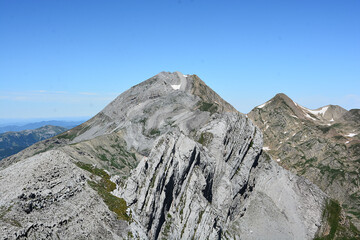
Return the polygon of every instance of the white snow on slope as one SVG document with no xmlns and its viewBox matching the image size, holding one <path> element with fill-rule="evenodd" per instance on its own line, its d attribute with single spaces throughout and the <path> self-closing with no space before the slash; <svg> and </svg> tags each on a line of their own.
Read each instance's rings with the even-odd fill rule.
<svg viewBox="0 0 360 240">
<path fill-rule="evenodd" d="M 324 107 L 319 110 L 312 110 L 308 109 L 306 110 L 313 114 L 316 115 L 324 115 L 327 110 L 328 110 L 328 106 L 327 106 L 325 107 Z"/>
<path fill-rule="evenodd" d="M 265 102 L 265 103 L 258 106 L 256 107 L 258 108 L 262 108 L 271 102 L 272 101 L 267 101 L 269 102 Z"/>
<path fill-rule="evenodd" d="M 263 150 L 268 151 L 270 150 L 270 148 L 265 146 L 264 148 L 263 146 Z"/>
<path fill-rule="evenodd" d="M 171 85 L 171 87 L 175 90 L 179 90 L 181 86 L 181 84 L 177 85 Z"/>
<path fill-rule="evenodd" d="M 325 112 L 327 111 L 329 107 L 327 106 L 323 107 L 318 110 L 311 110 L 307 108 L 297 104 L 296 105 L 300 107 L 305 114 L 306 117 L 311 119 L 314 120 L 318 120 L 314 118 L 309 115 L 308 113 L 310 113 L 316 116 L 324 116 Z"/>
<path fill-rule="evenodd" d="M 353 137 L 357 135 L 358 134 L 352 133 L 347 134 L 349 135 L 344 135 L 348 137 Z"/>
</svg>

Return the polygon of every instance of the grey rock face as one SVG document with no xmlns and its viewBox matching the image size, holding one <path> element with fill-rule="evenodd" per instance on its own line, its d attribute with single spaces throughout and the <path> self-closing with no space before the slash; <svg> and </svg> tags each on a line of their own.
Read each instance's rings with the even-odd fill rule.
<svg viewBox="0 0 360 240">
<path fill-rule="evenodd" d="M 203 83 L 197 76 L 163 72 L 123 93 L 91 120 L 57 137 L 38 144 L 4 161 L 0 175 L 1 236 L 5 238 L 118 239 L 134 238 L 147 239 L 222 239 L 312 239 L 322 224 L 322 216 L 326 195 L 309 182 L 290 173 L 271 161 L 267 154 L 263 152 L 262 134 L 245 115 L 238 112 Z M 127 206 L 120 205 L 124 199 Z"/>
<path fill-rule="evenodd" d="M 226 114 L 221 116 L 217 116 L 197 132 L 199 136 L 209 135 L 205 146 L 189 138 L 180 132 L 172 132 L 158 139 L 156 146 L 150 154 L 142 160 L 126 182 L 124 187 L 118 189 L 117 193 L 127 201 L 137 218 L 141 220 L 141 224 L 147 231 L 151 239 L 163 238 L 178 239 L 216 239 L 224 237 L 232 239 L 312 239 L 321 224 L 322 212 L 325 196 L 320 190 L 307 181 L 288 172 L 269 160 L 261 153 L 262 143 L 262 135 L 245 116 L 237 114 Z"/>
<path fill-rule="evenodd" d="M 108 209 L 101 199 L 93 189 L 89 187 L 86 181 L 89 177 L 88 173 L 84 172 L 72 163 L 71 158 L 61 151 L 50 151 L 37 155 L 19 162 L 5 169 L 0 172 L 0 191 L 1 195 L 0 200 L 1 211 L 0 218 L 0 239 L 114 239 L 120 239 L 127 234 L 127 224 L 123 221 L 117 219 Z"/>
</svg>

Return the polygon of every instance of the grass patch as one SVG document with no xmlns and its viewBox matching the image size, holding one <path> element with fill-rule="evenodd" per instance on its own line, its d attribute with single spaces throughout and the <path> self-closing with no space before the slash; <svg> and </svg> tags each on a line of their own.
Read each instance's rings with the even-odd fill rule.
<svg viewBox="0 0 360 240">
<path fill-rule="evenodd" d="M 76 134 L 75 133 L 71 134 L 70 132 L 66 132 L 62 134 L 57 136 L 58 139 L 64 139 L 73 140 L 76 136 Z"/>
<path fill-rule="evenodd" d="M 93 189 L 97 191 L 102 198 L 109 209 L 117 214 L 118 218 L 126 221 L 130 221 L 131 217 L 126 213 L 127 207 L 126 201 L 111 194 L 112 191 L 116 189 L 116 184 L 110 181 L 110 177 L 104 170 L 94 167 L 90 164 L 83 163 L 81 162 L 77 162 L 76 165 L 81 168 L 97 176 L 101 177 L 100 181 L 88 181 L 88 183 Z"/>
<path fill-rule="evenodd" d="M 149 133 L 151 136 L 159 136 L 160 135 L 160 131 L 157 129 L 151 129 Z"/>
<path fill-rule="evenodd" d="M 110 179 L 110 176 L 103 170 L 95 167 L 91 164 L 87 164 L 82 162 L 76 162 L 75 164 L 80 168 L 81 168 L 93 174 L 102 178 L 109 179 Z"/>
<path fill-rule="evenodd" d="M 323 218 L 326 218 L 326 220 L 330 227 L 330 231 L 328 235 L 321 237 L 317 237 L 313 240 L 327 240 L 334 239 L 337 229 L 338 229 L 340 216 L 341 208 L 338 202 L 334 200 L 330 199 L 327 203 L 323 213 Z"/>
<path fill-rule="evenodd" d="M 200 224 L 202 219 L 202 217 L 205 211 L 201 211 L 199 214 L 199 218 L 197 222 L 197 224 Z"/>
<path fill-rule="evenodd" d="M 322 165 L 318 165 L 317 167 L 323 175 L 327 172 L 329 175 L 331 180 L 331 184 L 338 176 L 342 178 L 346 177 L 345 176 L 345 173 L 339 169 L 335 169 L 331 168 L 328 166 Z"/>
<path fill-rule="evenodd" d="M 33 155 L 37 155 L 37 154 L 45 152 L 55 147 L 55 145 L 51 144 L 44 149 L 40 150 L 34 153 L 36 154 Z"/>
<path fill-rule="evenodd" d="M 113 182 L 104 180 L 106 181 L 101 180 L 100 182 L 88 181 L 88 183 L 92 188 L 98 192 L 98 193 L 103 199 L 105 203 L 111 211 L 115 212 L 117 214 L 118 218 L 126 221 L 130 221 L 131 217 L 126 213 L 127 207 L 126 201 L 111 194 L 109 190 L 112 189 L 112 184 L 116 185 Z"/>
<path fill-rule="evenodd" d="M 217 112 L 218 107 L 212 103 L 205 102 L 201 102 L 200 105 L 199 110 L 202 111 L 206 111 L 211 113 L 212 114 L 216 112 Z"/>
<path fill-rule="evenodd" d="M 198 141 L 201 145 L 205 145 L 205 146 L 210 143 L 213 138 L 213 134 L 209 132 L 203 132 L 205 133 L 201 133 L 200 138 L 199 137 Z"/>
<path fill-rule="evenodd" d="M 105 154 L 99 154 L 98 157 L 100 160 L 105 161 L 109 161 L 106 156 Z"/>
</svg>

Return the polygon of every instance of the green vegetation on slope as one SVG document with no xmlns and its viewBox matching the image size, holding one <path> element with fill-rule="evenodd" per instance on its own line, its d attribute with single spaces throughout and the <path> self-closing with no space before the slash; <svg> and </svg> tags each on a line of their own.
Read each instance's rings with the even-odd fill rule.
<svg viewBox="0 0 360 240">
<path fill-rule="evenodd" d="M 206 111 L 211 113 L 212 114 L 216 112 L 217 112 L 218 108 L 215 104 L 201 101 L 200 104 L 199 109 L 202 111 Z"/>
<path fill-rule="evenodd" d="M 327 224 L 329 228 L 328 231 L 322 233 L 321 236 L 316 237 L 314 240 L 322 240 L 343 239 L 354 240 L 359 239 L 360 235 L 360 233 L 352 223 L 350 221 L 348 227 L 341 225 L 343 224 L 341 218 L 341 207 L 339 203 L 337 201 L 330 199 L 327 203 L 325 208 L 323 212 L 323 219 Z"/>
<path fill-rule="evenodd" d="M 126 221 L 130 221 L 131 217 L 126 213 L 127 209 L 127 205 L 125 200 L 117 197 L 110 193 L 116 188 L 116 184 L 110 181 L 110 177 L 104 170 L 94 167 L 90 164 L 88 164 L 81 162 L 77 162 L 76 165 L 81 168 L 101 178 L 99 181 L 88 181 L 88 183 L 93 189 L 97 191 L 102 198 L 109 209 L 117 214 L 118 218 Z"/>
</svg>

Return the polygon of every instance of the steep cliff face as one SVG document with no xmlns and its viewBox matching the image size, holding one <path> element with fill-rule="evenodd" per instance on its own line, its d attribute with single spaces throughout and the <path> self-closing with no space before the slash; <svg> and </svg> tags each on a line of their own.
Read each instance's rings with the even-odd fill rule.
<svg viewBox="0 0 360 240">
<path fill-rule="evenodd" d="M 262 134 L 245 115 L 238 112 L 203 83 L 197 76 L 163 72 L 123 93 L 91 120 L 54 138 L 38 144 L 12 157 L 5 159 L 0 169 L 1 214 L 0 235 L 4 238 L 95 238 L 118 239 L 128 238 L 153 239 L 217 239 L 221 238 L 236 239 L 312 239 L 323 225 L 323 211 L 328 198 L 321 190 L 306 180 L 285 170 L 272 161 L 268 155 L 262 151 Z M 14 179 L 17 174 L 21 176 Z"/>
<path fill-rule="evenodd" d="M 226 114 L 215 118 L 198 131 L 198 142 L 179 132 L 173 132 L 159 138 L 155 147 L 148 157 L 144 158 L 133 172 L 123 187 L 117 188 L 117 194 L 126 200 L 134 212 L 132 216 L 139 220 L 140 224 L 145 227 L 149 237 L 153 239 L 162 238 L 169 239 L 219 239 L 223 238 L 260 239 L 266 237 L 273 239 L 312 239 L 321 224 L 322 210 L 325 196 L 320 190 L 309 183 L 287 172 L 272 162 L 261 152 L 262 144 L 262 135 L 245 116 L 238 114 Z"/>
<path fill-rule="evenodd" d="M 278 94 L 274 98 L 263 104 L 253 109 L 248 115 L 263 132 L 264 136 L 264 150 L 282 166 L 298 174 L 306 177 L 318 186 L 333 198 L 339 201 L 345 209 L 346 214 L 357 227 L 360 228 L 360 193 L 359 170 L 360 166 L 359 157 L 359 147 L 360 141 L 359 134 L 360 130 L 358 110 L 355 109 L 348 111 L 338 106 L 330 105 L 314 110 L 307 109 L 294 102 L 284 94 Z M 345 227 L 350 228 L 350 223 L 347 222 Z"/>
</svg>

